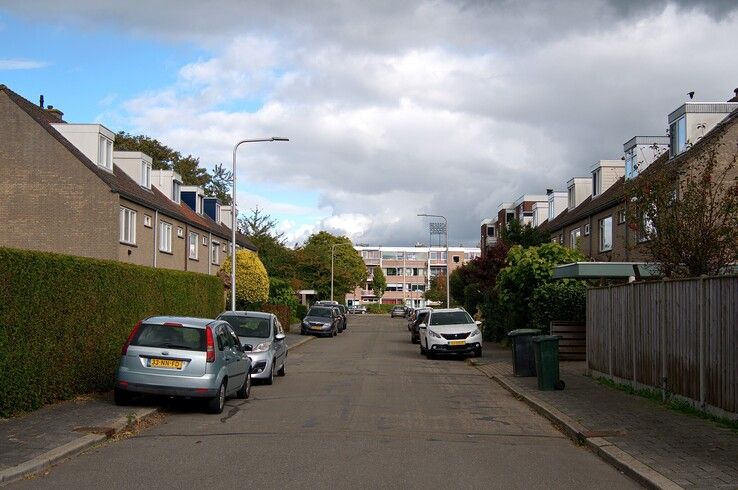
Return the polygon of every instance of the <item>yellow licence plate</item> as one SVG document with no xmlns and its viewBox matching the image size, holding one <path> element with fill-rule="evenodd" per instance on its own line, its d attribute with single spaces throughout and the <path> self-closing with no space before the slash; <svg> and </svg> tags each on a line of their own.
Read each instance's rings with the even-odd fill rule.
<svg viewBox="0 0 738 490">
<path fill-rule="evenodd" d="M 321 325 L 318 326 L 311 326 L 311 329 L 320 330 L 324 327 Z"/>
<path fill-rule="evenodd" d="M 454 346 L 458 346 L 465 345 L 465 340 L 451 340 L 450 342 L 449 340 L 449 345 Z"/>
<path fill-rule="evenodd" d="M 159 359 L 151 359 L 150 363 L 150 367 L 164 368 L 171 369 L 181 369 L 183 363 L 181 360 Z"/>
</svg>

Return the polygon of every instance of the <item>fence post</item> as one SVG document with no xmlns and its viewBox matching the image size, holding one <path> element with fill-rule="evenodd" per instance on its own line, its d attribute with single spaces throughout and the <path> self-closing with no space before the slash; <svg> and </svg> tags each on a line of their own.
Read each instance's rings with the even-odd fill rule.
<svg viewBox="0 0 738 490">
<path fill-rule="evenodd" d="M 706 338 L 706 318 L 707 310 L 706 299 L 705 277 L 701 276 L 699 283 L 699 350 L 698 354 L 699 364 L 699 394 L 700 408 L 704 409 L 706 398 L 705 362 Z"/>
<path fill-rule="evenodd" d="M 634 388 L 637 382 L 636 369 L 636 313 L 635 309 L 636 303 L 635 282 L 630 282 L 630 312 L 629 319 L 631 336 L 632 366 L 632 377 Z"/>
<path fill-rule="evenodd" d="M 661 293 L 659 313 L 660 348 L 661 374 L 662 400 L 665 401 L 667 393 L 667 360 L 666 337 L 666 327 L 667 323 L 666 318 L 666 296 L 667 281 L 663 280 L 661 283 Z"/>
<path fill-rule="evenodd" d="M 608 326 L 608 362 L 609 374 L 612 379 L 613 375 L 613 323 L 614 311 L 613 302 L 612 285 L 608 286 L 609 298 L 608 303 L 609 307 Z"/>
</svg>

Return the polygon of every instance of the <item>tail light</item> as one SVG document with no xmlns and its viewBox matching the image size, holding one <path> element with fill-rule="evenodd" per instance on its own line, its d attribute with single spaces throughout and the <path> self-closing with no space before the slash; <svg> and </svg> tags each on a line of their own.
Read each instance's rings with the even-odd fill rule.
<svg viewBox="0 0 738 490">
<path fill-rule="evenodd" d="M 206 362 L 211 363 L 215 362 L 215 354 L 213 333 L 211 327 L 207 325 L 206 330 Z"/>
<path fill-rule="evenodd" d="M 125 356 L 127 352 L 127 350 L 132 340 L 136 334 L 142 323 L 142 321 L 139 321 L 134 327 L 128 337 L 122 348 L 121 355 Z"/>
</svg>

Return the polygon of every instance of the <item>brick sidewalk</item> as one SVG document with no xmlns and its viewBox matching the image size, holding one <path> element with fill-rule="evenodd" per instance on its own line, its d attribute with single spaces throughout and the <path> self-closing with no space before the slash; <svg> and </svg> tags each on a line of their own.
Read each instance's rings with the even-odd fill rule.
<svg viewBox="0 0 738 490">
<path fill-rule="evenodd" d="M 670 410 L 651 400 L 609 388 L 585 376 L 585 363 L 561 363 L 561 377 L 567 383 L 564 391 L 538 391 L 535 378 L 517 378 L 512 375 L 510 351 L 494 346 L 486 346 L 485 361 L 480 362 L 477 367 L 490 377 L 498 379 L 501 383 L 530 402 L 552 407 L 582 427 L 580 437 L 615 447 L 674 483 L 685 488 L 738 488 L 738 430 L 720 427 L 709 421 Z"/>
</svg>

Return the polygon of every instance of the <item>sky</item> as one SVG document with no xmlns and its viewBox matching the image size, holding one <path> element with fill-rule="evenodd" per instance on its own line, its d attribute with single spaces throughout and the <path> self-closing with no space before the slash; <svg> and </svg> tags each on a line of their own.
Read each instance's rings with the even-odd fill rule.
<svg viewBox="0 0 738 490">
<path fill-rule="evenodd" d="M 738 44 L 738 2 L 731 1 L 519 0 L 347 1 L 149 0 L 110 1 L 96 0 L 0 0 L 0 81 L 35 103 L 43 93 L 46 103 L 62 109 L 68 122 L 100 122 L 111 130 L 150 135 L 185 154 L 197 155 L 205 167 L 231 163 L 232 146 L 239 140 L 275 136 L 289 137 L 291 142 L 247 144 L 239 148 L 237 198 L 241 211 L 258 206 L 277 219 L 290 244 L 321 230 L 348 235 L 355 243 L 404 246 L 428 241 L 428 220 L 415 216 L 422 212 L 448 217 L 450 245 L 478 246 L 480 220 L 495 215 L 499 204 L 526 194 L 545 194 L 546 189 L 565 190 L 569 178 L 586 175 L 597 160 L 621 158 L 623 143 L 635 135 L 665 135 L 668 114 L 695 92 L 695 101 L 725 101 L 738 85 L 735 48 Z"/>
</svg>

